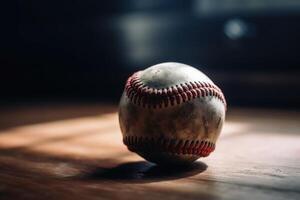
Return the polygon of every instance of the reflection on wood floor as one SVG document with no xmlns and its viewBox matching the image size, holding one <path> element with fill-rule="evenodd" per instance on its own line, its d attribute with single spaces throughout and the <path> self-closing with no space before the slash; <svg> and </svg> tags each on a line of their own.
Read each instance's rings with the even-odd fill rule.
<svg viewBox="0 0 300 200">
<path fill-rule="evenodd" d="M 123 144 L 118 124 L 117 107 L 112 105 L 41 105 L 35 106 L 19 107 L 0 109 L 0 195 L 8 199 L 19 198 L 91 199 L 98 198 L 133 198 L 152 199 L 156 198 L 175 199 L 192 199 L 196 198 L 213 199 L 217 198 L 226 199 L 291 199 L 300 197 L 300 132 L 300 113 L 287 111 L 252 109 L 233 109 L 229 110 L 225 125 L 215 151 L 209 157 L 201 159 L 193 165 L 184 169 L 180 168 L 161 168 L 146 162 L 133 153 L 129 152 Z"/>
</svg>

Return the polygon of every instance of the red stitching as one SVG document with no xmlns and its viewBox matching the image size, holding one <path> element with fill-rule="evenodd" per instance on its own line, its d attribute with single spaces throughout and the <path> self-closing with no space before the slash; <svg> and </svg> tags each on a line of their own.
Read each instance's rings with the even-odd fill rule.
<svg viewBox="0 0 300 200">
<path fill-rule="evenodd" d="M 126 95 L 130 100 L 133 103 L 137 105 L 149 108 L 159 108 L 171 106 L 185 102 L 200 97 L 213 96 L 219 99 L 223 103 L 226 109 L 226 101 L 224 96 L 222 92 L 215 84 L 198 81 L 184 83 L 178 84 L 174 86 L 169 87 L 160 89 L 152 88 L 146 85 L 140 80 L 139 75 L 140 72 L 136 72 L 130 77 L 128 79 L 125 86 Z"/>
<path fill-rule="evenodd" d="M 153 151 L 167 152 L 175 154 L 179 154 L 188 155 L 186 154 L 201 156 L 199 157 L 204 157 L 208 156 L 211 152 L 213 152 L 215 148 L 215 144 L 214 143 L 209 141 L 193 140 L 180 140 L 161 138 L 157 139 L 145 137 L 131 136 L 125 136 L 123 139 L 123 143 L 127 146 L 129 150 L 134 152 Z"/>
</svg>

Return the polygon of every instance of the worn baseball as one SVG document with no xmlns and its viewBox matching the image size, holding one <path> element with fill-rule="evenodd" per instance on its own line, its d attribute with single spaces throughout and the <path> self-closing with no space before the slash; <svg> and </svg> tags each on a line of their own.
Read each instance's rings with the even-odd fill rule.
<svg viewBox="0 0 300 200">
<path fill-rule="evenodd" d="M 226 103 L 223 93 L 205 74 L 193 67 L 179 63 L 169 62 L 155 65 L 141 71 L 138 71 L 128 78 L 119 106 L 119 119 L 121 131 L 123 135 L 123 142 L 129 150 L 136 153 L 147 160 L 159 164 L 183 164 L 190 163 L 201 157 L 206 157 L 215 149 L 217 140 L 219 136 L 225 119 Z"/>
</svg>

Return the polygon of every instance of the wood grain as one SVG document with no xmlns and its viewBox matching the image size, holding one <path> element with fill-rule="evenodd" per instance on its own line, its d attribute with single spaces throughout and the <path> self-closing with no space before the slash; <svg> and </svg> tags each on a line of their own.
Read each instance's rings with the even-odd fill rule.
<svg viewBox="0 0 300 200">
<path fill-rule="evenodd" d="M 233 109 L 229 110 L 225 126 L 217 145 L 216 151 L 206 158 L 200 159 L 190 167 L 164 169 L 147 162 L 133 153 L 129 152 L 122 143 L 117 116 L 117 107 L 113 105 L 41 105 L 0 108 L 0 199 L 160 199 L 300 199 L 300 112 L 253 109 Z"/>
</svg>

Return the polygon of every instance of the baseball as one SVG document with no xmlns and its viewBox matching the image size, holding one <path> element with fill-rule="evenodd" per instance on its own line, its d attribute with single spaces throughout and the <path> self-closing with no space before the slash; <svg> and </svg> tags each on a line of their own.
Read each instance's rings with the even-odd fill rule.
<svg viewBox="0 0 300 200">
<path fill-rule="evenodd" d="M 141 71 L 138 71 L 128 78 L 119 106 L 119 121 L 124 143 L 129 150 L 136 153 L 145 159 L 151 162 L 164 165 L 173 164 L 183 164 L 190 163 L 201 157 L 205 157 L 215 150 L 217 140 L 219 136 L 225 119 L 226 103 L 223 93 L 205 74 L 193 67 L 179 63 L 169 62 L 155 65 Z"/>
</svg>

